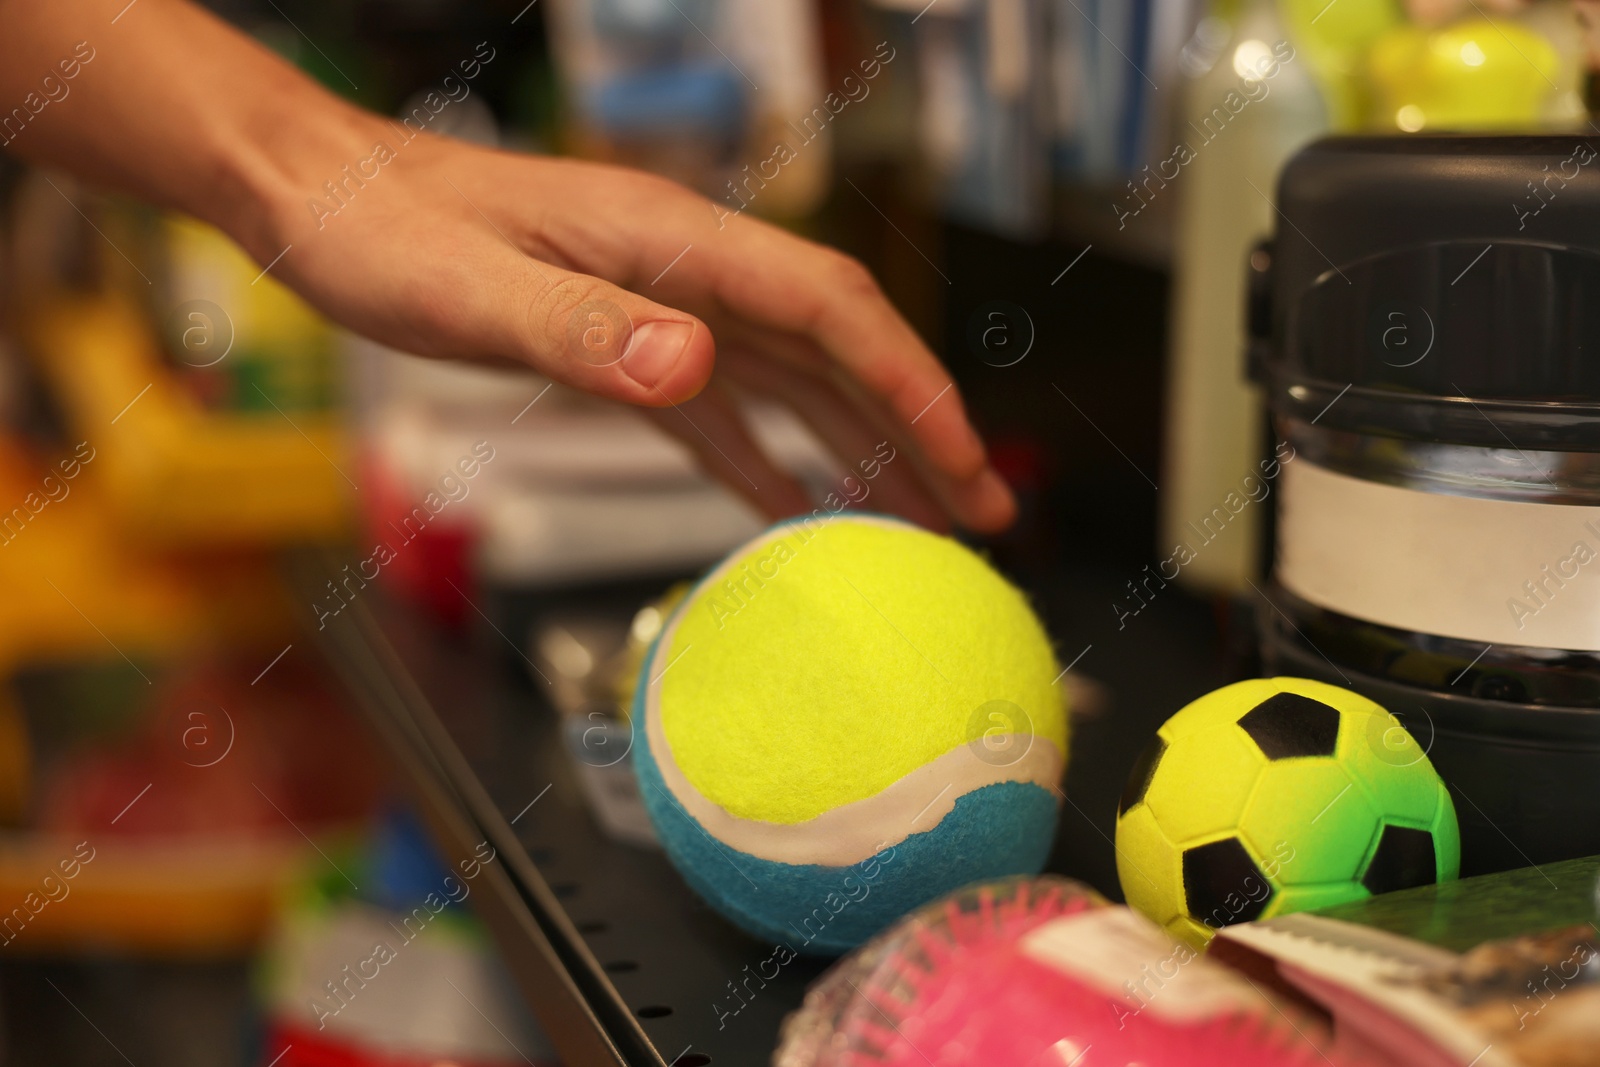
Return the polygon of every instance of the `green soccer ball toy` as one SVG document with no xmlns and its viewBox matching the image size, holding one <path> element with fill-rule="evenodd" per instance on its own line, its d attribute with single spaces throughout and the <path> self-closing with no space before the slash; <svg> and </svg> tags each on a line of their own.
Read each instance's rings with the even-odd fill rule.
<svg viewBox="0 0 1600 1067">
<path fill-rule="evenodd" d="M 1369 895 L 1456 878 L 1459 866 L 1459 832 L 1451 798 L 1420 745 L 1383 706 L 1337 686 L 1294 677 L 1244 681 L 1219 689 L 1189 704 L 1166 722 L 1136 764 L 1119 805 L 1116 846 L 1120 884 L 1129 904 L 1193 947 L 1202 947 L 1221 926 L 1362 899 Z"/>
</svg>

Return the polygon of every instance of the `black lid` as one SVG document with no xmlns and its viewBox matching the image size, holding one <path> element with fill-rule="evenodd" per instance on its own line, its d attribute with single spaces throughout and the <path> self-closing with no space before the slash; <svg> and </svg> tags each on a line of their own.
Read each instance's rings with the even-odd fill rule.
<svg viewBox="0 0 1600 1067">
<path fill-rule="evenodd" d="M 1287 163 L 1277 189 L 1277 233 L 1271 245 L 1270 315 L 1253 315 L 1255 330 L 1271 327 L 1263 367 L 1274 411 L 1326 427 L 1425 440 L 1503 447 L 1600 450 L 1600 137 L 1578 136 L 1328 138 L 1306 147 Z"/>
</svg>

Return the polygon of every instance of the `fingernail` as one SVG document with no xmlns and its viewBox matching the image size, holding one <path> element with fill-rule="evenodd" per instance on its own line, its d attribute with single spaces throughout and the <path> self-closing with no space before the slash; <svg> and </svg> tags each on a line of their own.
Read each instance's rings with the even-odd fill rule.
<svg viewBox="0 0 1600 1067">
<path fill-rule="evenodd" d="M 655 388 L 667 378 L 687 348 L 694 331 L 693 323 L 653 321 L 637 327 L 622 363 L 623 370 L 632 379 L 643 386 Z"/>
</svg>

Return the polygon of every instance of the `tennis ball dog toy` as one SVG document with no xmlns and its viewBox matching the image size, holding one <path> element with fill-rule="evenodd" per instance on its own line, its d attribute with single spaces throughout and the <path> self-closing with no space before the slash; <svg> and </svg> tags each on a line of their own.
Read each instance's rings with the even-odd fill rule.
<svg viewBox="0 0 1600 1067">
<path fill-rule="evenodd" d="M 897 520 L 864 516 L 778 524 L 735 551 L 702 579 L 668 619 L 644 663 L 633 707 L 635 764 L 645 804 L 669 857 L 692 887 L 744 930 L 798 953 L 835 954 L 850 948 L 914 907 L 972 881 L 1039 871 L 1051 846 L 1066 745 L 1065 709 L 1050 643 L 1023 595 L 958 542 Z"/>
</svg>

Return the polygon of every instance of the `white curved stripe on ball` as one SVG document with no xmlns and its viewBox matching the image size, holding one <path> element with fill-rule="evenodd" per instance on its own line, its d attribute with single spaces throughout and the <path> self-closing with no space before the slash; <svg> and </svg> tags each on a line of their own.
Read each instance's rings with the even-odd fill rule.
<svg viewBox="0 0 1600 1067">
<path fill-rule="evenodd" d="M 912 771 L 874 795 L 847 803 L 801 823 L 783 824 L 738 817 L 697 791 L 677 764 L 665 735 L 660 704 L 666 670 L 657 671 L 656 659 L 670 650 L 685 609 L 731 570 L 752 548 L 774 539 L 774 530 L 768 530 L 733 552 L 697 584 L 665 626 L 644 669 L 651 678 L 646 688 L 646 741 L 665 784 L 680 807 L 718 842 L 755 857 L 790 864 L 816 864 L 841 867 L 859 863 L 915 834 L 933 829 L 953 808 L 958 798 L 984 786 L 1006 782 L 1032 783 L 1055 793 L 1062 775 L 1064 756 L 1060 748 L 1047 738 L 1029 734 L 986 734 L 983 740 L 962 744 Z M 1002 766 L 985 759 L 980 749 L 994 739 L 1027 748 L 1017 760 Z M 859 516 L 850 520 L 898 528 L 910 526 L 902 520 L 878 516 Z"/>
<path fill-rule="evenodd" d="M 932 830 L 952 811 L 958 798 L 984 786 L 1006 782 L 1032 783 L 1053 792 L 1062 775 L 1063 755 L 1054 743 L 1037 735 L 1002 734 L 1008 744 L 1028 745 L 1023 755 L 1009 766 L 997 766 L 984 760 L 972 744 L 962 744 L 916 769 L 874 795 L 845 804 L 800 823 L 782 824 L 737 817 L 702 794 L 690 783 L 674 759 L 661 722 L 658 686 L 648 692 L 646 742 L 672 798 L 719 843 L 758 858 L 794 865 L 809 864 L 842 867 L 858 864 L 914 834 Z"/>
</svg>

